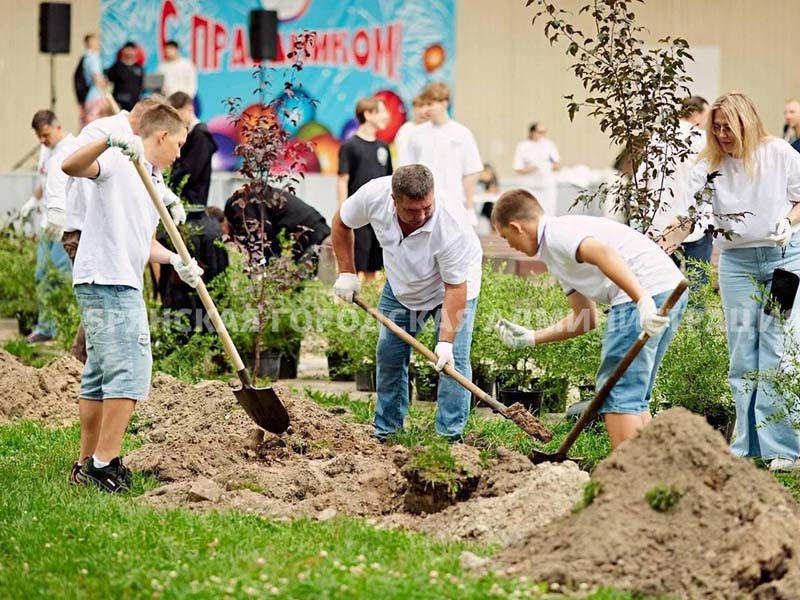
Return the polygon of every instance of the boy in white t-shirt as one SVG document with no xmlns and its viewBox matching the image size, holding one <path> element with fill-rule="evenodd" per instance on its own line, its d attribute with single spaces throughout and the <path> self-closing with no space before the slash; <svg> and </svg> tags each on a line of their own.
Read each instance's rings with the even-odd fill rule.
<svg viewBox="0 0 800 600">
<path fill-rule="evenodd" d="M 554 172 L 560 170 L 560 158 L 558 150 L 554 142 L 547 138 L 547 130 L 543 124 L 537 122 L 530 126 L 528 139 L 522 141 L 516 146 L 513 162 L 513 168 L 517 174 L 521 176 L 523 186 L 538 199 L 547 214 L 556 215 L 557 187 Z"/>
<path fill-rule="evenodd" d="M 668 317 L 660 316 L 657 311 L 682 279 L 682 275 L 670 258 L 650 239 L 625 225 L 600 217 L 580 216 L 546 217 L 537 200 L 527 190 L 517 189 L 504 193 L 493 208 L 492 217 L 495 228 L 511 247 L 540 260 L 565 289 L 573 312 L 561 320 L 545 328 L 534 331 L 502 319 L 495 327 L 504 343 L 513 349 L 568 339 L 587 332 L 596 326 L 597 316 L 596 302 L 612 304 L 607 320 L 597 385 L 599 389 L 643 330 L 652 337 L 612 389 L 600 410 L 604 417 L 613 449 L 634 436 L 651 421 L 649 402 L 659 365 L 676 330 L 686 305 L 687 293 L 677 302 Z"/>
<path fill-rule="evenodd" d="M 465 210 L 467 223 L 475 227 L 478 223 L 474 202 L 474 193 L 478 175 L 484 168 L 474 137 L 468 128 L 449 117 L 448 112 L 450 93 L 447 84 L 436 82 L 428 85 L 422 92 L 423 116 L 429 120 L 414 128 L 408 140 L 408 151 L 399 157 L 402 165 L 423 164 L 432 171 L 437 191 L 437 196 L 452 210 L 463 215 Z"/>
<path fill-rule="evenodd" d="M 88 143 L 63 161 L 62 168 L 69 176 L 90 178 L 97 186 L 97 197 L 88 207 L 81 239 L 73 269 L 73 283 L 87 340 L 87 360 L 82 374 L 80 402 L 81 444 L 79 460 L 73 467 L 71 482 L 94 484 L 103 491 L 115 492 L 129 490 L 130 474 L 119 458 L 122 440 L 137 401 L 144 400 L 149 392 L 152 360 L 148 319 L 142 294 L 144 269 L 148 260 L 162 264 L 172 264 L 181 279 L 194 288 L 203 272 L 193 259 L 187 266 L 178 256 L 154 240 L 158 217 L 147 191 L 130 161 L 140 161 L 159 193 L 163 196 L 164 184 L 161 172 L 177 158 L 187 135 L 187 129 L 176 109 L 160 104 L 142 115 L 139 130 L 141 136 L 113 136 Z"/>
</svg>

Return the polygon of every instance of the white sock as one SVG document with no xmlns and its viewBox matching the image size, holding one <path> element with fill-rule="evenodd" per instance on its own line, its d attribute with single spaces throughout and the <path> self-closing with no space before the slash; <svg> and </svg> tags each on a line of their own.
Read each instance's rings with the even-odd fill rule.
<svg viewBox="0 0 800 600">
<path fill-rule="evenodd" d="M 97 468 L 103 468 L 109 465 L 111 463 L 109 462 L 103 461 L 97 458 L 96 455 L 92 455 L 92 457 L 93 465 Z"/>
</svg>

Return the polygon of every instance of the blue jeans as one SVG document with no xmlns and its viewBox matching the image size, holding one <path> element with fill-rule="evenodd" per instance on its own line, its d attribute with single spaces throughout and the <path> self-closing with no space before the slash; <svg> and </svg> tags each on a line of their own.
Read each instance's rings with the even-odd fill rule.
<svg viewBox="0 0 800 600">
<path fill-rule="evenodd" d="M 81 322 L 85 328 L 87 356 L 82 375 L 80 398 L 99 401 L 112 398 L 123 398 L 138 401 L 145 400 L 149 394 L 152 366 L 151 341 L 146 307 L 141 291 L 129 286 L 117 285 L 80 284 L 73 287 L 81 315 Z"/>
<path fill-rule="evenodd" d="M 383 326 L 380 331 L 376 354 L 377 370 L 376 378 L 377 402 L 375 417 L 375 434 L 378 439 L 383 439 L 403 428 L 403 421 L 408 411 L 409 400 L 408 387 L 408 369 L 411 352 L 411 347 Z M 441 374 L 438 387 L 437 410 L 435 426 L 438 434 L 450 438 L 458 438 L 462 433 L 469 415 L 470 393 L 449 377 Z M 433 315 L 438 339 L 441 306 L 429 311 L 412 311 L 400 303 L 393 294 L 390 284 L 386 282 L 378 306 L 380 312 L 416 338 L 424 323 Z M 477 299 L 468 300 L 453 344 L 455 369 L 467 378 L 471 378 L 470 350 Z"/>
<path fill-rule="evenodd" d="M 610 391 L 599 412 L 603 414 L 639 414 L 649 410 L 649 405 L 659 366 L 676 331 L 686 308 L 688 295 L 684 292 L 669 314 L 670 322 L 667 328 L 657 337 L 649 339 L 637 356 Z M 640 335 L 639 316 L 637 305 L 631 301 L 612 307 L 607 319 L 601 354 L 601 364 L 597 376 L 596 391 L 602 387 Z M 656 305 L 660 307 L 672 292 L 664 292 L 653 297 Z"/>
<path fill-rule="evenodd" d="M 748 374 L 773 370 L 780 367 L 784 351 L 784 329 L 779 320 L 764 313 L 757 283 L 770 288 L 774 268 L 780 267 L 796 273 L 800 272 L 800 235 L 794 235 L 783 258 L 780 248 L 761 247 L 723 250 L 720 255 L 719 274 L 721 295 L 725 317 L 729 356 L 729 381 L 736 406 L 736 435 L 730 451 L 735 455 L 749 457 L 760 457 L 766 460 L 777 458 L 796 459 L 800 454 L 800 440 L 789 419 L 769 420 L 769 416 L 786 409 L 769 382 L 746 380 Z M 796 330 L 800 309 L 797 300 L 788 324 Z"/>
<path fill-rule="evenodd" d="M 45 280 L 49 267 L 53 266 L 66 276 L 71 277 L 72 267 L 70 260 L 60 241 L 50 241 L 42 237 L 38 240 L 35 279 L 37 287 L 38 320 L 33 332 L 52 337 L 56 336 L 56 324 L 44 318 L 43 295 L 49 292 L 51 287 L 47 285 L 39 287 L 40 283 Z"/>
</svg>

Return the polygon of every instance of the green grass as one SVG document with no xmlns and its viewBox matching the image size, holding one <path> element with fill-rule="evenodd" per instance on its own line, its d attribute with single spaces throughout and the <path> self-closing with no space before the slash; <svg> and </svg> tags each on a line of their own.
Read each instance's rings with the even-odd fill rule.
<svg viewBox="0 0 800 600">
<path fill-rule="evenodd" d="M 335 598 L 481 598 L 518 592 L 521 598 L 541 590 L 539 586 L 517 580 L 471 576 L 460 569 L 458 556 L 465 548 L 484 555 L 490 550 L 457 543 L 435 543 L 424 535 L 374 529 L 359 519 L 340 518 L 324 523 L 302 520 L 283 524 L 234 512 L 195 513 L 184 510 L 152 510 L 133 497 L 154 485 L 153 480 L 137 476 L 131 496 L 109 496 L 88 488 L 70 488 L 64 479 L 77 446 L 78 428 L 52 430 L 26 421 L 0 428 L 0 585 L 3 598 L 222 598 L 226 597 Z M 630 600 L 632 596 L 603 590 L 590 597 L 599 600 Z M 135 437 L 126 441 L 129 448 L 139 443 Z"/>
<path fill-rule="evenodd" d="M 48 350 L 46 346 L 34 344 L 30 344 L 23 338 L 19 338 L 10 340 L 4 343 L 3 347 L 6 351 L 20 359 L 20 361 L 29 366 L 40 368 L 44 366 L 54 358 L 58 357 L 62 353 L 54 353 Z"/>
</svg>

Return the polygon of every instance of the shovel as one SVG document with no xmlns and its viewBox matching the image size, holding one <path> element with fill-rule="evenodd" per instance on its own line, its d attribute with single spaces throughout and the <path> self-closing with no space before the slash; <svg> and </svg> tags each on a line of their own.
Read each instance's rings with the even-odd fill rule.
<svg viewBox="0 0 800 600">
<path fill-rule="evenodd" d="M 442 372 L 454 380 L 477 397 L 480 401 L 489 406 L 506 418 L 512 421 L 533 438 L 546 442 L 552 439 L 552 433 L 537 419 L 518 403 L 509 407 L 504 406 L 489 394 L 474 384 L 448 364 Z M 435 363 L 439 360 L 435 353 L 384 315 L 366 303 L 355 294 L 352 301 L 398 337 L 405 342 L 431 362 Z"/>
<path fill-rule="evenodd" d="M 547 453 L 534 450 L 529 457 L 534 464 L 538 464 L 546 462 L 563 462 L 567 460 L 580 460 L 568 458 L 567 454 L 588 423 L 592 420 L 614 386 L 649 340 L 650 336 L 643 331 L 624 356 L 616 368 L 583 412 L 574 426 L 555 453 Z M 688 287 L 688 281 L 683 278 L 659 310 L 659 315 L 666 316 Z"/>
<path fill-rule="evenodd" d="M 233 392 L 237 400 L 251 419 L 259 426 L 272 433 L 280 434 L 287 430 L 289 423 L 288 413 L 275 392 L 272 388 L 259 388 L 253 387 L 251 379 L 235 346 L 202 280 L 199 280 L 196 290 L 203 304 L 242 383 L 242 387 Z M 141 162 L 136 161 L 134 165 L 172 242 L 184 263 L 189 263 L 191 257 L 182 237 Z"/>
</svg>

